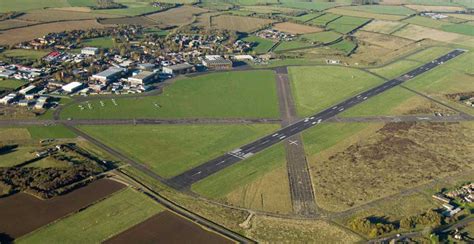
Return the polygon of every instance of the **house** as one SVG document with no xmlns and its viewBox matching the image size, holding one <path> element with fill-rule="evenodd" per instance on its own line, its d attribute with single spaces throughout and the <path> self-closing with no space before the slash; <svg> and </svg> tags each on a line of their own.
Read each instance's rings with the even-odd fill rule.
<svg viewBox="0 0 474 244">
<path fill-rule="evenodd" d="M 110 82 L 113 82 L 118 79 L 122 76 L 122 72 L 126 71 L 125 70 L 121 68 L 111 67 L 110 68 L 92 76 L 91 78 L 92 80 L 96 80 L 106 84 Z"/>
<path fill-rule="evenodd" d="M 450 199 L 449 199 L 444 196 L 440 194 L 434 194 L 432 197 L 435 199 L 448 204 L 450 203 Z"/>
<path fill-rule="evenodd" d="M 232 61 L 229 60 L 222 57 L 218 55 L 206 55 L 202 60 L 202 64 L 208 68 L 208 69 L 219 70 L 223 70 L 232 69 Z"/>
<path fill-rule="evenodd" d="M 62 90 L 70 94 L 76 92 L 80 90 L 84 87 L 84 84 L 79 82 L 78 82 L 74 81 L 76 82 L 72 82 L 63 86 L 62 85 Z"/>
<path fill-rule="evenodd" d="M 29 100 L 20 100 L 18 103 L 19 106 L 23 107 L 27 107 L 33 104 L 33 101 Z"/>
<path fill-rule="evenodd" d="M 190 63 L 180 63 L 182 64 L 178 64 L 164 67 L 163 68 L 162 72 L 166 74 L 174 75 L 179 74 L 183 74 L 191 72 L 194 70 L 194 66 L 189 64 Z"/>
<path fill-rule="evenodd" d="M 148 71 L 141 71 L 141 72 L 133 76 L 128 78 L 128 82 L 132 85 L 142 85 L 147 84 L 155 80 L 156 78 L 156 73 L 155 73 Z"/>
<path fill-rule="evenodd" d="M 8 78 L 12 76 L 16 73 L 16 71 L 8 70 L 0 70 L 0 78 Z"/>
<path fill-rule="evenodd" d="M 99 53 L 99 49 L 94 47 L 86 47 L 82 49 L 81 50 L 81 54 L 88 55 L 97 55 Z"/>
<path fill-rule="evenodd" d="M 1 99 L 0 100 L 0 104 L 4 104 L 6 105 L 13 102 L 15 98 L 16 99 L 17 98 L 17 94 L 13 93 L 12 93 L 10 94 L 9 94 Z"/>
<path fill-rule="evenodd" d="M 27 86 L 29 87 L 24 88 L 19 91 L 19 94 L 24 95 L 28 95 L 34 93 L 36 90 L 37 89 L 36 86 L 32 85 Z"/>
</svg>

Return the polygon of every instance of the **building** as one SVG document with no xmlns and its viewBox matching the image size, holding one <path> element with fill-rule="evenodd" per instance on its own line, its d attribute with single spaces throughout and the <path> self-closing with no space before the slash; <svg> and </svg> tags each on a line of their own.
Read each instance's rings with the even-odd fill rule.
<svg viewBox="0 0 474 244">
<path fill-rule="evenodd" d="M 72 82 L 63 86 L 62 85 L 62 90 L 70 94 L 76 92 L 80 90 L 84 87 L 84 84 L 79 82 Z"/>
<path fill-rule="evenodd" d="M 33 101 L 29 100 L 20 100 L 18 103 L 19 106 L 23 107 L 27 107 L 33 104 Z"/>
<path fill-rule="evenodd" d="M 28 95 L 34 93 L 36 90 L 36 86 L 32 85 L 29 86 L 20 90 L 19 93 L 19 94 L 24 95 Z"/>
<path fill-rule="evenodd" d="M 249 55 L 237 55 L 233 56 L 233 59 L 237 61 L 252 61 L 254 60 L 253 56 Z"/>
<path fill-rule="evenodd" d="M 223 70 L 232 69 L 232 61 L 229 60 L 222 57 L 218 55 L 206 55 L 205 58 L 202 59 L 202 64 L 208 68 L 208 69 L 219 70 Z"/>
<path fill-rule="evenodd" d="M 92 76 L 91 78 L 92 80 L 96 80 L 106 84 L 110 82 L 113 82 L 120 78 L 122 76 L 122 72 L 124 72 L 124 69 L 121 68 L 111 67 L 110 68 Z"/>
<path fill-rule="evenodd" d="M 155 73 L 148 71 L 141 71 L 141 72 L 133 76 L 128 78 L 128 82 L 132 85 L 142 85 L 147 84 L 153 82 L 156 78 L 156 73 Z"/>
<path fill-rule="evenodd" d="M 189 64 L 190 63 L 181 63 L 183 64 L 170 65 L 172 66 L 163 67 L 162 73 L 173 75 L 179 74 L 183 74 L 188 73 L 194 71 L 194 66 Z"/>
<path fill-rule="evenodd" d="M 141 70 L 152 71 L 156 66 L 155 64 L 147 63 L 141 63 L 143 64 L 138 64 L 137 68 Z"/>
<path fill-rule="evenodd" d="M 99 53 L 99 49 L 94 47 L 86 47 L 82 49 L 81 50 L 81 54 L 88 55 L 97 55 Z"/>
<path fill-rule="evenodd" d="M 16 71 L 8 70 L 0 70 L 0 78 L 8 78 L 12 76 L 16 73 Z"/>
<path fill-rule="evenodd" d="M 10 94 L 9 94 L 1 99 L 0 100 L 0 104 L 4 104 L 6 105 L 11 103 L 17 98 L 17 94 L 13 93 L 12 93 Z"/>
</svg>

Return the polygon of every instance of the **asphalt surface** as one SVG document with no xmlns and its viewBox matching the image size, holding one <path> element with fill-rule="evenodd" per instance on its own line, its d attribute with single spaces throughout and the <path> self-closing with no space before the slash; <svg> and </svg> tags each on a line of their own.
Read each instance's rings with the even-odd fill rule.
<svg viewBox="0 0 474 244">
<path fill-rule="evenodd" d="M 182 189 L 189 188 L 192 184 L 201 180 L 209 176 L 242 160 L 246 159 L 259 152 L 269 147 L 318 124 L 325 121 L 350 108 L 370 98 L 397 86 L 442 64 L 464 53 L 466 50 L 456 49 L 449 53 L 406 73 L 399 77 L 391 80 L 348 99 L 334 106 L 316 114 L 292 124 L 270 135 L 264 137 L 234 150 L 196 167 L 185 172 L 168 180 L 168 183 L 178 189 Z"/>
<path fill-rule="evenodd" d="M 304 151 L 303 141 L 300 134 L 296 134 L 289 138 L 289 140 L 285 142 L 287 172 L 288 176 L 290 193 L 293 208 L 293 212 L 300 215 L 309 216 L 313 216 L 318 213 L 314 195 L 313 186 L 307 163 L 305 149 Z M 282 121 L 281 124 L 283 128 L 295 122 L 299 119 L 296 112 L 296 107 L 291 92 L 290 82 L 288 76 L 287 67 L 276 68 L 276 77 L 277 89 L 279 97 L 279 108 Z"/>
</svg>

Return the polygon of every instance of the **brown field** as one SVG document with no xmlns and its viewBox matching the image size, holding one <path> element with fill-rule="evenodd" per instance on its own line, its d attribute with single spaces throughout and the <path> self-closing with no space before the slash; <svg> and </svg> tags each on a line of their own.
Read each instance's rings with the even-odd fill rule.
<svg viewBox="0 0 474 244">
<path fill-rule="evenodd" d="M 430 39 L 434 40 L 448 43 L 464 45 L 474 47 L 474 44 L 471 37 L 455 33 L 447 32 L 430 28 L 420 26 L 411 24 L 392 34 L 394 35 L 414 40 Z"/>
<path fill-rule="evenodd" d="M 209 11 L 208 10 L 196 7 L 186 5 L 181 7 L 171 9 L 166 11 L 153 14 L 145 16 L 153 20 L 166 25 L 179 25 L 190 24 L 194 19 L 195 15 L 202 13 Z"/>
<path fill-rule="evenodd" d="M 392 50 L 397 50 L 413 43 L 413 41 L 408 39 L 398 37 L 390 35 L 375 33 L 363 31 L 359 31 L 354 34 L 359 42 L 364 42 L 377 46 Z"/>
<path fill-rule="evenodd" d="M 0 198 L 0 225 L 0 230 L 12 238 L 17 238 L 70 213 L 77 211 L 82 208 L 105 197 L 110 194 L 125 187 L 121 184 L 113 181 L 102 179 L 62 196 L 55 197 L 48 200 L 41 200 L 25 193 L 18 193 L 5 198 Z"/>
<path fill-rule="evenodd" d="M 95 20 L 83 20 L 81 21 L 68 21 L 53 23 L 43 24 L 27 27 L 20 28 L 4 31 L 0 33 L 0 44 L 4 44 L 8 45 L 31 40 L 35 38 L 41 37 L 49 33 L 53 32 L 57 32 L 73 30 L 85 30 L 95 28 L 105 28 L 110 26 L 100 24 Z"/>
<path fill-rule="evenodd" d="M 474 21 L 474 15 L 466 14 L 447 14 L 448 16 L 456 18 L 465 20 Z"/>
<path fill-rule="evenodd" d="M 10 29 L 14 28 L 25 27 L 25 26 L 37 24 L 38 22 L 31 21 L 27 21 L 15 19 L 12 19 L 8 20 L 0 21 L 0 30 Z"/>
<path fill-rule="evenodd" d="M 26 128 L 0 128 L 0 142 L 5 142 L 10 141 L 13 139 L 16 141 L 20 141 L 27 140 L 31 139 L 31 136 L 29 132 Z"/>
<path fill-rule="evenodd" d="M 288 174 L 285 165 L 272 171 L 264 175 L 253 182 L 247 185 L 242 186 L 231 192 L 226 197 L 226 201 L 235 205 L 247 208 L 271 212 L 284 213 L 288 213 L 292 212 L 292 206 L 288 178 Z"/>
<path fill-rule="evenodd" d="M 88 7 L 63 7 L 61 8 L 50 8 L 53 10 L 70 11 L 79 12 L 91 12 L 91 9 Z"/>
<path fill-rule="evenodd" d="M 218 12 L 210 12 L 208 13 L 204 13 L 197 16 L 196 20 L 195 25 L 203 27 L 207 29 L 210 29 L 211 27 L 211 18 L 214 18 L 212 17 L 222 14 Z"/>
<path fill-rule="evenodd" d="M 465 150 L 474 146 L 474 123 L 424 123 L 409 122 L 405 123 L 389 123 L 378 129 L 375 125 L 372 129 L 361 134 L 362 138 L 355 140 L 348 138 L 351 142 L 342 146 L 338 145 L 309 158 L 317 202 L 320 207 L 333 211 L 340 211 L 419 185 L 444 177 L 469 170 L 474 167 L 474 151 Z"/>
<path fill-rule="evenodd" d="M 357 17 L 369 18 L 385 20 L 390 20 L 395 21 L 404 18 L 404 16 L 398 15 L 379 14 L 375 13 L 365 12 L 342 8 L 333 8 L 326 11 L 328 12 L 340 15 L 345 15 Z"/>
<path fill-rule="evenodd" d="M 133 227 L 105 241 L 104 243 L 154 243 L 210 243 L 208 244 L 217 243 L 233 243 L 232 241 L 224 237 L 204 229 L 198 225 L 169 211 L 164 211 Z"/>
<path fill-rule="evenodd" d="M 78 20 L 92 19 L 101 18 L 114 18 L 120 16 L 105 14 L 99 14 L 84 12 L 66 11 L 46 9 L 39 10 L 34 10 L 30 11 L 16 19 L 39 22 L 53 22 L 57 21 Z"/>
<path fill-rule="evenodd" d="M 211 26 L 214 28 L 231 30 L 245 32 L 252 32 L 264 27 L 264 26 L 272 23 L 274 21 L 267 19 L 263 19 L 250 17 L 246 17 L 226 15 L 220 15 L 212 18 Z"/>
<path fill-rule="evenodd" d="M 430 11 L 437 12 L 449 12 L 462 11 L 466 10 L 462 7 L 456 6 L 439 6 L 421 5 L 405 5 L 405 7 L 410 8 L 419 12 L 424 12 L 422 11 L 428 12 L 432 12 Z"/>
<path fill-rule="evenodd" d="M 293 34 L 302 34 L 318 32 L 324 31 L 324 29 L 312 26 L 305 25 L 292 23 L 290 22 L 282 22 L 284 23 L 279 23 L 275 24 L 273 28 L 279 31 L 288 33 Z"/>
<path fill-rule="evenodd" d="M 301 220 L 281 219 L 272 217 L 260 216 L 254 216 L 251 222 L 251 228 L 245 231 L 245 235 L 261 243 L 356 243 L 362 241 L 358 236 L 341 228 L 334 224 L 321 220 Z"/>
<path fill-rule="evenodd" d="M 149 18 L 140 16 L 136 16 L 138 17 L 132 17 L 112 18 L 99 20 L 100 25 L 101 24 L 110 25 L 133 25 L 150 26 L 154 26 L 159 24 L 155 21 Z"/>
<path fill-rule="evenodd" d="M 362 30 L 381 33 L 385 34 L 389 34 L 396 30 L 405 25 L 405 23 L 394 21 L 375 20 L 364 26 L 361 30 Z"/>
</svg>

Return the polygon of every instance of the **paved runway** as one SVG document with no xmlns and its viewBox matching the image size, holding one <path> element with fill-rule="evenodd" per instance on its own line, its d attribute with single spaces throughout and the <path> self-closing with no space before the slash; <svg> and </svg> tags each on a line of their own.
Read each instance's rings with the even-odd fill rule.
<svg viewBox="0 0 474 244">
<path fill-rule="evenodd" d="M 406 81 L 424 73 L 464 53 L 466 50 L 456 49 L 449 53 L 406 73 L 398 78 L 393 79 L 346 100 L 334 106 L 314 115 L 292 124 L 272 134 L 236 149 L 230 152 L 196 167 L 170 179 L 169 184 L 179 189 L 189 188 L 194 183 L 211 175 L 242 160 L 246 159 L 259 152 L 267 148 L 307 129 L 327 120 L 348 109 L 372 97 L 401 84 Z"/>
</svg>

